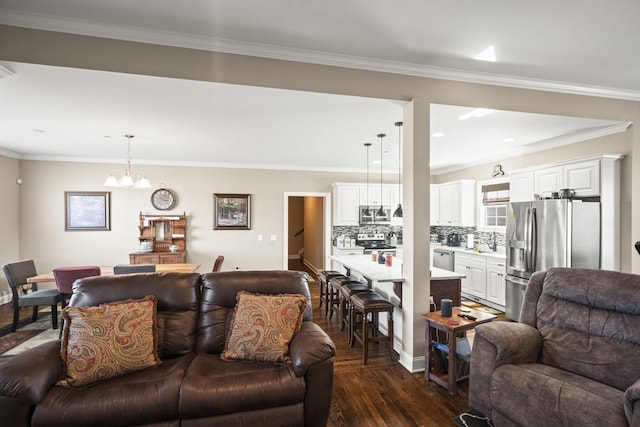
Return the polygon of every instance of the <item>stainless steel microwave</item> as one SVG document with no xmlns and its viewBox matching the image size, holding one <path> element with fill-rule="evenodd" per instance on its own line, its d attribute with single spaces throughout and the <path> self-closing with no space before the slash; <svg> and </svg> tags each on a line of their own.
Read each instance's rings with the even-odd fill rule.
<svg viewBox="0 0 640 427">
<path fill-rule="evenodd" d="M 371 205 L 369 208 L 367 213 L 367 206 L 359 206 L 359 225 L 380 224 L 390 224 L 391 220 L 391 208 L 382 206 L 382 208 L 384 215 L 379 215 L 380 206 Z"/>
</svg>

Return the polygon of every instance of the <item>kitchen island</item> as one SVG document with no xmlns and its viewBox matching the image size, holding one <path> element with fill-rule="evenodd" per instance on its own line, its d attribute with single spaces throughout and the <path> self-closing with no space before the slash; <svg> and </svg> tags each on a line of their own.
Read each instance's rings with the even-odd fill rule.
<svg viewBox="0 0 640 427">
<path fill-rule="evenodd" d="M 403 277 L 402 258 L 393 257 L 392 266 L 388 266 L 372 261 L 371 255 L 334 255 L 330 257 L 332 261 L 332 269 L 339 271 L 367 283 L 370 288 L 389 301 L 394 304 L 394 349 L 400 353 L 402 346 L 402 325 L 403 321 L 402 308 L 402 285 L 405 280 Z M 453 299 L 453 306 L 460 306 L 461 300 L 461 279 L 466 277 L 465 275 L 437 268 L 432 267 L 430 284 L 431 292 L 435 306 L 430 309 L 435 311 L 440 309 L 440 299 L 445 298 Z M 379 327 L 385 334 L 387 322 L 386 314 L 380 313 Z"/>
</svg>

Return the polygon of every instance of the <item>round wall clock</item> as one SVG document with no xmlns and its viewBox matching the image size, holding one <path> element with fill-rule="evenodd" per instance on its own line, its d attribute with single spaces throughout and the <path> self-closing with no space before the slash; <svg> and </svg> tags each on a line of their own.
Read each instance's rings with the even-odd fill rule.
<svg viewBox="0 0 640 427">
<path fill-rule="evenodd" d="M 161 210 L 168 210 L 174 207 L 176 202 L 176 198 L 174 194 L 171 190 L 165 188 L 161 188 L 154 191 L 151 196 L 151 202 L 154 208 Z"/>
</svg>

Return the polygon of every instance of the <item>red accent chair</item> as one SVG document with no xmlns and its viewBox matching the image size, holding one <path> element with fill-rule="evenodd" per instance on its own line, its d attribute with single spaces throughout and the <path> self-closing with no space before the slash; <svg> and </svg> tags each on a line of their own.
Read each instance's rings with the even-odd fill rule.
<svg viewBox="0 0 640 427">
<path fill-rule="evenodd" d="M 224 256 L 221 255 L 217 257 L 214 263 L 212 271 L 215 272 L 216 272 L 220 271 L 222 264 L 224 260 Z"/>
</svg>

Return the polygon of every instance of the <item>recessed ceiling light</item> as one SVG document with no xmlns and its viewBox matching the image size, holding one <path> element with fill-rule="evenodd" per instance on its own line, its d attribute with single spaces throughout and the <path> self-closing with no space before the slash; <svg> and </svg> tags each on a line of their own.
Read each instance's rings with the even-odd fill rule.
<svg viewBox="0 0 640 427">
<path fill-rule="evenodd" d="M 443 132 L 436 132 L 437 133 L 433 133 L 431 136 L 435 138 L 443 137 L 446 134 Z"/>
<path fill-rule="evenodd" d="M 511 138 L 513 137 L 509 138 L 506 138 L 502 141 L 505 142 L 514 142 L 515 140 L 515 138 Z"/>
<path fill-rule="evenodd" d="M 469 118 L 478 118 L 483 117 L 494 112 L 496 110 L 492 109 L 482 108 L 478 108 L 464 114 L 460 116 L 459 115 L 459 120 L 465 120 Z"/>
<path fill-rule="evenodd" d="M 496 56 L 495 49 L 493 45 L 490 45 L 475 56 L 474 55 L 473 59 L 482 61 L 495 62 L 496 60 Z"/>
</svg>

